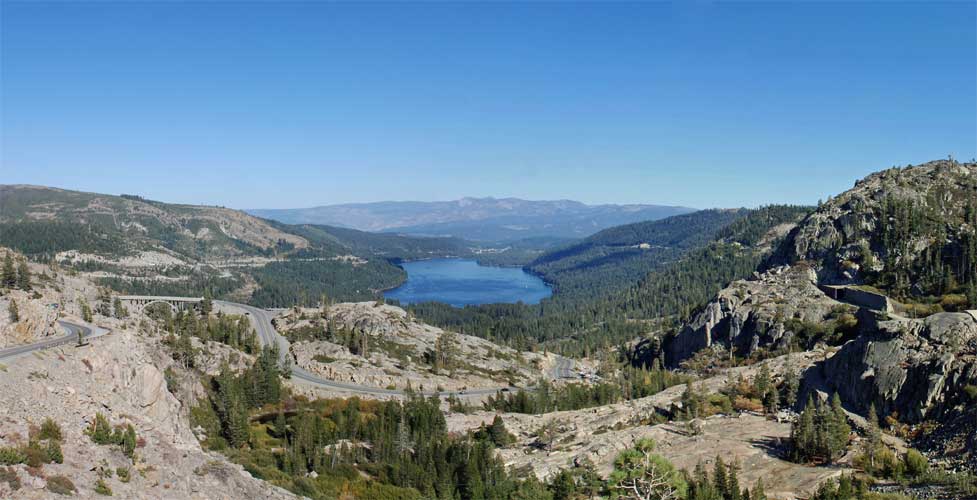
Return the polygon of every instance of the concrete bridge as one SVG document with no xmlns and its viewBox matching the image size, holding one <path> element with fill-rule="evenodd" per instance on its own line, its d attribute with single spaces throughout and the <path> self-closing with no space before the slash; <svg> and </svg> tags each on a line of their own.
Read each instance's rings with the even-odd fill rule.
<svg viewBox="0 0 977 500">
<path fill-rule="evenodd" d="M 134 307 L 144 310 L 151 305 L 161 303 L 166 304 L 174 311 L 180 311 L 195 307 L 204 300 L 202 297 L 185 297 L 163 296 L 122 295 L 118 296 L 123 305 Z"/>
</svg>

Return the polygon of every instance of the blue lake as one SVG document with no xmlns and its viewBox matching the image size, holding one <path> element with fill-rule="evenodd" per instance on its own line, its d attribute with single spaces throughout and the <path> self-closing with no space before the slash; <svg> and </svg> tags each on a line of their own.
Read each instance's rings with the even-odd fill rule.
<svg viewBox="0 0 977 500">
<path fill-rule="evenodd" d="M 543 280 L 518 268 L 506 268 L 479 265 L 476 261 L 463 259 L 434 259 L 421 261 L 407 262 L 401 265 L 409 275 L 406 282 L 398 288 L 385 292 L 385 298 L 398 300 L 403 304 L 431 301 L 443 302 L 457 307 L 491 303 L 513 303 L 521 301 L 528 304 L 534 304 L 551 295 L 551 289 Z"/>
</svg>

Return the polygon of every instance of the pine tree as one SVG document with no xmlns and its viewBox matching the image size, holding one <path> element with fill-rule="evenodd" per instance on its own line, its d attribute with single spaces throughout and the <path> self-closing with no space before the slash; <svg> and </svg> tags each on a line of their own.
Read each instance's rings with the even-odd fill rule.
<svg viewBox="0 0 977 500">
<path fill-rule="evenodd" d="M 16 281 L 17 288 L 27 291 L 31 290 L 31 276 L 28 264 L 23 258 L 19 263 Z"/>
<path fill-rule="evenodd" d="M 686 383 L 685 391 L 683 393 L 681 397 L 681 401 L 685 418 L 689 420 L 699 417 L 700 411 L 700 398 L 693 385 L 693 384 L 690 378 Z"/>
<path fill-rule="evenodd" d="M 714 466 L 713 480 L 714 486 L 718 494 L 723 498 L 728 498 L 729 488 L 727 473 L 727 468 L 721 457 L 717 455 Z"/>
<path fill-rule="evenodd" d="M 871 403 L 867 417 L 867 425 L 866 436 L 863 443 L 863 452 L 868 459 L 870 471 L 876 471 L 876 460 L 882 447 L 882 435 L 874 403 Z"/>
<path fill-rule="evenodd" d="M 766 393 L 762 394 L 762 399 L 765 410 L 770 413 L 777 413 L 779 406 L 779 394 L 775 385 L 774 384 L 770 384 L 767 389 Z"/>
<path fill-rule="evenodd" d="M 835 393 L 832 398 L 831 405 L 831 423 L 829 433 L 829 448 L 832 459 L 843 454 L 847 447 L 849 440 L 851 429 L 847 421 L 847 416 L 842 407 L 839 395 Z"/>
<path fill-rule="evenodd" d="M 17 284 L 17 274 L 15 270 L 13 259 L 9 252 L 5 254 L 2 271 L 0 274 L 0 280 L 2 280 L 2 285 L 7 288 L 14 288 Z"/>
<path fill-rule="evenodd" d="M 767 364 L 763 363 L 754 379 L 754 392 L 761 398 L 765 397 L 771 385 L 771 377 L 769 368 Z"/>
<path fill-rule="evenodd" d="M 488 434 L 490 439 L 496 446 L 501 447 L 507 446 L 511 442 L 512 438 L 506 428 L 500 415 L 496 415 L 493 420 L 492 424 L 488 428 Z"/>
<path fill-rule="evenodd" d="M 791 438 L 793 446 L 792 454 L 795 461 L 806 461 L 812 458 L 817 446 L 817 442 L 815 424 L 815 408 L 813 398 L 809 396 L 807 403 L 799 416 L 792 425 L 791 434 Z"/>
<path fill-rule="evenodd" d="M 79 305 L 83 321 L 90 323 L 92 322 L 93 318 L 91 309 L 87 302 L 84 298 L 79 298 Z"/>
<path fill-rule="evenodd" d="M 738 473 L 739 465 L 735 462 L 729 466 L 729 473 L 727 479 L 727 489 L 725 497 L 726 500 L 742 500 L 741 491 L 738 478 Z"/>
<path fill-rule="evenodd" d="M 94 443 L 99 444 L 112 444 L 113 442 L 111 427 L 106 417 L 101 413 L 96 413 L 95 419 L 92 424 L 86 432 Z"/>
<path fill-rule="evenodd" d="M 790 356 L 788 353 L 787 365 L 787 369 L 784 376 L 784 402 L 788 408 L 792 409 L 796 405 L 800 382 L 799 376 L 790 360 Z"/>
<path fill-rule="evenodd" d="M 19 310 L 16 301 L 11 298 L 8 305 L 8 310 L 9 318 L 12 323 L 15 323 L 19 321 Z"/>
<path fill-rule="evenodd" d="M 273 428 L 275 436 L 281 439 L 287 439 L 287 423 L 283 412 L 280 408 L 275 420 Z"/>
<path fill-rule="evenodd" d="M 751 500 L 767 500 L 763 484 L 762 478 L 758 478 L 757 482 L 754 486 L 751 497 Z"/>
<path fill-rule="evenodd" d="M 130 424 L 128 424 L 121 443 L 123 452 L 128 457 L 132 458 L 136 449 L 137 439 L 134 427 Z"/>
<path fill-rule="evenodd" d="M 213 303 L 209 290 L 204 295 L 203 299 L 200 303 L 200 312 L 202 316 L 207 317 L 212 313 L 213 309 Z"/>
<path fill-rule="evenodd" d="M 124 318 L 128 316 L 128 312 L 122 303 L 119 297 L 115 297 L 113 300 L 113 314 L 115 318 L 120 319 Z"/>
</svg>

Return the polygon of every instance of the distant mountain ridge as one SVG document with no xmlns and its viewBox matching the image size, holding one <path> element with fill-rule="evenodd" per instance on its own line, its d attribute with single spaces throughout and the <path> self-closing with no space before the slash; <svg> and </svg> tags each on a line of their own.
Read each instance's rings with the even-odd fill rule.
<svg viewBox="0 0 977 500">
<path fill-rule="evenodd" d="M 619 205 L 609 204 L 591 205 L 569 200 L 535 201 L 512 198 L 463 198 L 455 201 L 435 202 L 399 201 L 330 205 L 299 209 L 259 209 L 245 210 L 250 214 L 290 224 L 321 224 L 347 227 L 367 231 L 377 231 L 429 236 L 449 236 L 477 241 L 511 241 L 532 237 L 581 238 L 613 226 L 663 218 L 696 211 L 689 207 L 639 204 Z"/>
</svg>

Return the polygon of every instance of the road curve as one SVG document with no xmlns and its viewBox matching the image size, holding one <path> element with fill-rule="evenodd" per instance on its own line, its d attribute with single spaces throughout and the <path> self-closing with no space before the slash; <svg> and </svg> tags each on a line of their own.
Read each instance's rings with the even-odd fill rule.
<svg viewBox="0 0 977 500">
<path fill-rule="evenodd" d="M 59 325 L 66 331 L 64 336 L 49 338 L 33 343 L 8 348 L 0 350 L 0 360 L 8 360 L 17 358 L 29 353 L 36 351 L 70 343 L 77 342 L 79 331 L 84 339 L 90 339 L 99 337 L 108 333 L 108 330 L 96 326 L 73 322 L 66 320 L 58 320 Z"/>
<path fill-rule="evenodd" d="M 8 348 L 0 350 L 0 361 L 14 359 L 32 352 L 78 341 L 79 331 L 86 340 L 96 338 L 109 333 L 109 330 L 92 325 L 66 320 L 58 320 L 59 325 L 65 330 L 66 335 L 42 340 L 38 342 Z M 243 304 L 221 301 L 213 301 L 218 307 L 229 312 L 247 313 L 262 346 L 278 345 L 281 360 L 286 360 L 290 355 L 290 342 L 277 332 L 272 323 L 272 314 L 263 309 Z M 293 364 L 291 375 L 292 380 L 309 385 L 349 392 L 383 396 L 403 396 L 405 391 L 393 389 L 386 389 L 334 381 L 321 378 Z M 418 391 L 414 393 L 426 396 L 438 395 L 445 396 L 481 396 L 514 389 L 510 387 L 497 387 L 455 391 Z M 550 374 L 555 378 L 574 378 L 574 360 L 563 357 L 558 357 Z"/>
<path fill-rule="evenodd" d="M 262 345 L 277 345 L 282 360 L 286 359 L 289 355 L 290 342 L 277 332 L 272 323 L 272 315 L 268 311 L 248 305 L 223 301 L 214 301 L 215 305 L 225 310 L 235 310 L 242 311 L 247 313 Z M 385 389 L 348 383 L 338 382 L 321 378 L 293 364 L 291 376 L 293 380 L 310 385 L 326 388 L 373 395 L 400 396 L 404 395 L 405 391 L 393 389 Z M 500 391 L 515 389 L 510 387 L 498 387 L 494 388 L 475 389 L 458 391 L 414 391 L 418 394 L 426 396 L 438 395 L 445 396 L 476 396 L 495 394 Z M 573 360 L 567 358 L 559 357 L 553 371 L 554 376 L 572 378 Z"/>
</svg>

